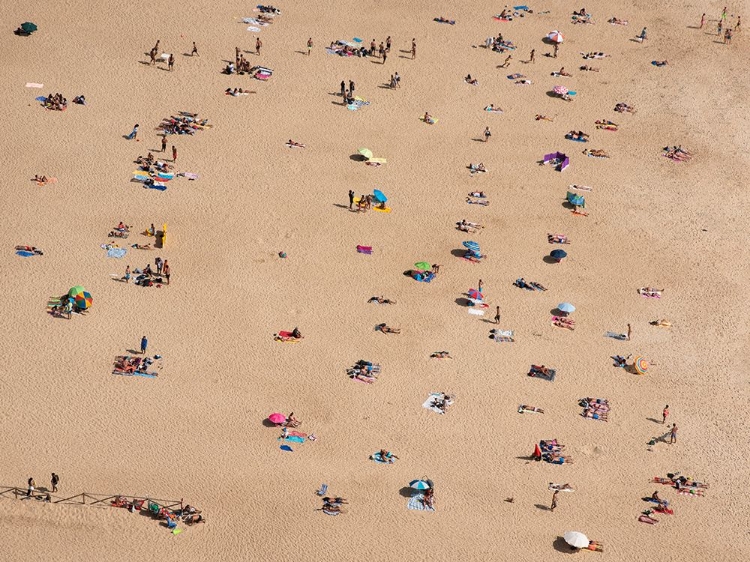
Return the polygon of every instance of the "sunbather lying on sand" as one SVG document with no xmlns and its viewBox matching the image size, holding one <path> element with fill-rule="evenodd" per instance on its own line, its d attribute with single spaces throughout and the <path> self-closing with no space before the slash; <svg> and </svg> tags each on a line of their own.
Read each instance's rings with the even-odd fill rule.
<svg viewBox="0 0 750 562">
<path fill-rule="evenodd" d="M 31 246 L 22 245 L 18 245 L 14 247 L 16 251 L 22 251 L 31 252 L 37 255 L 43 255 L 43 251 L 41 249 Z"/>
<path fill-rule="evenodd" d="M 490 104 L 489 106 L 485 107 L 485 111 L 492 112 L 502 113 L 503 111 L 502 109 L 498 107 L 497 108 L 493 105 L 495 104 Z"/>
<path fill-rule="evenodd" d="M 667 60 L 659 61 L 655 61 L 651 61 L 654 66 L 661 67 L 665 66 L 669 64 Z"/>
<path fill-rule="evenodd" d="M 297 142 L 290 139 L 289 139 L 286 144 L 289 148 L 295 147 L 302 148 L 306 148 L 306 145 Z"/>
<path fill-rule="evenodd" d="M 376 330 L 381 332 L 385 334 L 391 333 L 395 334 L 399 334 L 401 333 L 401 329 L 394 329 L 389 327 L 384 323 L 382 323 L 376 326 Z"/>
<path fill-rule="evenodd" d="M 148 244 L 143 245 L 139 244 L 136 243 L 136 244 L 131 245 L 131 247 L 136 249 L 143 250 L 151 250 L 152 248 L 150 243 Z"/>
<path fill-rule="evenodd" d="M 565 136 L 566 139 L 573 140 L 588 142 L 589 135 L 581 131 L 577 131 L 569 131 Z"/>
<path fill-rule="evenodd" d="M 648 287 L 638 288 L 638 293 L 643 296 L 652 297 L 660 297 L 664 289 L 659 289 Z"/>
<path fill-rule="evenodd" d="M 620 102 L 615 105 L 614 111 L 622 113 L 627 112 L 631 113 L 635 113 L 636 111 L 633 107 L 625 103 Z"/>
<path fill-rule="evenodd" d="M 563 67 L 556 73 L 553 72 L 552 75 L 554 75 L 566 77 L 571 77 L 572 75 L 566 71 L 564 67 Z"/>
<path fill-rule="evenodd" d="M 378 297 L 372 297 L 367 301 L 368 303 L 387 304 L 396 304 L 396 301 L 393 301 L 389 299 L 385 299 L 382 295 Z"/>
<path fill-rule="evenodd" d="M 457 223 L 457 229 L 460 231 L 474 234 L 478 232 L 478 230 L 476 229 L 460 223 Z"/>
<path fill-rule="evenodd" d="M 552 325 L 557 327 L 564 328 L 568 329 L 572 331 L 575 329 L 575 321 L 571 319 L 557 316 L 553 316 L 551 321 Z"/>
<path fill-rule="evenodd" d="M 672 322 L 665 319 L 658 319 L 660 320 L 655 320 L 650 322 L 650 324 L 655 326 L 662 327 L 672 327 Z"/>
<path fill-rule="evenodd" d="M 569 240 L 566 235 L 562 234 L 552 234 L 548 233 L 548 242 L 552 244 L 554 243 L 561 244 L 570 244 Z"/>
<path fill-rule="evenodd" d="M 605 151 L 601 149 L 587 149 L 582 152 L 588 156 L 590 156 L 598 158 L 610 158 L 609 154 Z"/>
<path fill-rule="evenodd" d="M 515 81 L 514 84 L 521 85 L 531 85 L 532 83 L 532 81 L 528 79 L 522 79 Z"/>
<path fill-rule="evenodd" d="M 585 408 L 581 415 L 586 418 L 605 421 L 608 421 L 608 413 L 604 412 L 594 412 L 592 409 Z"/>
<path fill-rule="evenodd" d="M 486 198 L 486 196 L 483 191 L 473 191 L 468 194 L 469 197 L 480 198 Z"/>
<path fill-rule="evenodd" d="M 192 514 L 194 515 L 189 515 L 183 518 L 183 522 L 188 525 L 192 525 L 200 523 L 205 523 L 205 518 L 200 514 Z"/>
<path fill-rule="evenodd" d="M 574 492 L 574 489 L 567 483 L 563 484 L 559 484 L 549 483 L 548 488 L 550 490 L 557 491 Z"/>
<path fill-rule="evenodd" d="M 614 25 L 628 25 L 628 21 L 619 19 L 617 17 L 613 17 L 607 22 Z"/>
<path fill-rule="evenodd" d="M 554 118 L 549 117 L 545 115 L 537 114 L 534 119 L 538 121 L 541 120 L 552 122 L 554 121 Z"/>
<path fill-rule="evenodd" d="M 475 164 L 471 163 L 467 166 L 472 174 L 482 172 L 482 173 L 487 171 L 483 163 L 479 162 L 481 163 L 475 165 Z"/>
<path fill-rule="evenodd" d="M 382 461 L 391 464 L 396 461 L 399 457 L 384 449 L 381 449 L 379 452 L 380 457 Z"/>
<path fill-rule="evenodd" d="M 453 359 L 450 355 L 450 353 L 446 351 L 440 351 L 438 352 L 433 352 L 430 356 L 431 358 L 446 359 Z"/>
<path fill-rule="evenodd" d="M 602 52 L 593 52 L 585 53 L 581 52 L 580 54 L 582 54 L 584 59 L 598 59 L 608 57 L 612 56 L 608 55 Z"/>
<path fill-rule="evenodd" d="M 424 113 L 423 120 L 424 122 L 430 124 L 434 124 L 435 122 L 434 118 L 427 112 Z"/>
<path fill-rule="evenodd" d="M 534 406 L 526 405 L 520 405 L 517 412 L 522 413 L 526 412 L 533 413 L 544 413 L 544 410 L 540 408 Z"/>
<path fill-rule="evenodd" d="M 580 70 L 584 71 L 588 71 L 599 72 L 600 70 L 599 68 L 590 66 L 588 65 L 584 65 L 580 67 Z"/>
<path fill-rule="evenodd" d="M 477 80 L 472 78 L 470 74 L 465 77 L 465 82 L 471 85 L 478 85 L 478 81 Z"/>
</svg>

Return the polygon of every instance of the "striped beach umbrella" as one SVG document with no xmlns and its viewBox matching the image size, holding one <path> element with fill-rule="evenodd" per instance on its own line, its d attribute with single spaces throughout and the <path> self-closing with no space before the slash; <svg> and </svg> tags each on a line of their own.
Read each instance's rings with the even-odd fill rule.
<svg viewBox="0 0 750 562">
<path fill-rule="evenodd" d="M 474 241 L 465 241 L 461 244 L 466 248 L 477 252 L 479 252 L 480 248 L 478 243 Z"/>
<path fill-rule="evenodd" d="M 642 375 L 646 374 L 648 370 L 649 366 L 648 361 L 641 356 L 639 356 L 634 359 L 633 367 L 637 374 Z"/>
<path fill-rule="evenodd" d="M 559 31 L 555 30 L 549 33 L 547 37 L 549 40 L 555 43 L 562 43 L 564 39 L 562 34 Z"/>
<path fill-rule="evenodd" d="M 73 297 L 74 301 L 74 304 L 78 309 L 83 310 L 90 308 L 93 302 L 93 299 L 89 292 L 84 291 L 77 294 Z"/>
<path fill-rule="evenodd" d="M 420 490 L 426 490 L 431 488 L 430 484 L 425 480 L 419 479 L 418 480 L 414 480 L 410 482 L 409 486 L 413 489 Z"/>
</svg>

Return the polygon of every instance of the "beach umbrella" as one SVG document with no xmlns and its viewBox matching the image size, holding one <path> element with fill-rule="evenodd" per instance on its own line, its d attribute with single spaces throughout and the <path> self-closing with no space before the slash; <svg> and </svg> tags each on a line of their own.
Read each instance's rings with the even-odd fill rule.
<svg viewBox="0 0 750 562">
<path fill-rule="evenodd" d="M 423 261 L 422 261 L 414 264 L 414 265 L 417 270 L 424 271 L 428 271 L 432 269 L 432 267 L 430 263 Z"/>
<path fill-rule="evenodd" d="M 480 248 L 478 243 L 474 241 L 464 241 L 462 244 L 464 247 L 470 250 L 477 251 L 477 253 L 480 249 Z"/>
<path fill-rule="evenodd" d="M 272 414 L 268 416 L 268 420 L 273 423 L 276 424 L 282 424 L 286 421 L 286 417 L 284 414 L 278 413 L 272 413 Z"/>
<path fill-rule="evenodd" d="M 412 489 L 421 490 L 426 490 L 431 488 L 431 485 L 426 480 L 418 479 L 420 480 L 415 480 L 411 481 L 409 485 Z"/>
<path fill-rule="evenodd" d="M 469 289 L 468 294 L 469 298 L 472 299 L 476 300 L 481 301 L 483 300 L 483 296 L 481 292 L 475 289 Z"/>
<path fill-rule="evenodd" d="M 649 365 L 646 359 L 641 356 L 637 356 L 634 360 L 633 366 L 636 372 L 640 375 L 644 375 L 648 371 Z"/>
<path fill-rule="evenodd" d="M 374 197 L 376 201 L 383 203 L 387 201 L 387 197 L 385 195 L 381 190 L 375 189 L 373 192 Z"/>
<path fill-rule="evenodd" d="M 585 208 L 585 197 L 579 194 L 575 194 L 571 192 L 567 192 L 566 197 L 567 201 L 572 205 Z"/>
<path fill-rule="evenodd" d="M 551 41 L 555 43 L 562 43 L 564 39 L 562 34 L 559 31 L 555 30 L 548 34 L 547 38 Z"/>
<path fill-rule="evenodd" d="M 30 33 L 34 32 L 38 29 L 36 24 L 35 24 L 31 22 L 25 22 L 19 27 L 25 32 Z"/>
<path fill-rule="evenodd" d="M 74 303 L 77 308 L 81 310 L 85 310 L 91 307 L 93 299 L 89 292 L 84 291 L 79 293 L 74 296 Z"/>
<path fill-rule="evenodd" d="M 363 156 L 368 160 L 372 158 L 373 154 L 371 150 L 363 147 L 358 150 L 358 153 Z"/>
<path fill-rule="evenodd" d="M 564 534 L 564 539 L 567 544 L 575 548 L 583 548 L 588 547 L 590 541 L 584 534 L 579 532 L 573 531 L 569 531 Z"/>
<path fill-rule="evenodd" d="M 563 95 L 567 94 L 569 90 L 565 86 L 559 85 L 557 85 L 553 87 L 553 92 L 558 95 Z"/>
<path fill-rule="evenodd" d="M 82 286 L 78 285 L 71 288 L 68 292 L 68 296 L 73 297 L 75 297 L 77 294 L 85 292 L 85 288 Z"/>
<path fill-rule="evenodd" d="M 565 302 L 558 304 L 557 309 L 567 314 L 575 311 L 575 307 L 573 304 L 566 302 Z"/>
<path fill-rule="evenodd" d="M 551 257 L 557 260 L 560 260 L 566 257 L 567 257 L 567 253 L 564 250 L 558 249 L 554 250 L 550 253 Z"/>
</svg>

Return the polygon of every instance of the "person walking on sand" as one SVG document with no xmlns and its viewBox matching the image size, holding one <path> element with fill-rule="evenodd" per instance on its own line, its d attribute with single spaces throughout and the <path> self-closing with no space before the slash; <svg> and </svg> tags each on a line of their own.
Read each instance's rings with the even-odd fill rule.
<svg viewBox="0 0 750 562">
<path fill-rule="evenodd" d="M 559 491 L 555 490 L 553 493 L 551 505 L 550 510 L 553 513 L 557 506 L 557 499 Z"/>
<path fill-rule="evenodd" d="M 639 38 L 641 42 L 643 42 L 647 40 L 647 29 L 645 26 L 638 37 Z"/>
<path fill-rule="evenodd" d="M 129 264 L 126 268 L 124 278 L 125 282 L 128 283 L 131 277 L 131 272 Z"/>
<path fill-rule="evenodd" d="M 382 64 L 386 64 L 385 63 L 387 59 L 387 50 L 384 50 L 382 54 Z"/>
<path fill-rule="evenodd" d="M 375 55 L 376 45 L 375 39 L 373 38 L 370 45 L 369 56 L 373 56 Z"/>
<path fill-rule="evenodd" d="M 677 433 L 678 429 L 676 425 L 677 424 L 673 424 L 670 431 L 670 439 L 669 443 L 672 444 L 677 442 Z"/>
<path fill-rule="evenodd" d="M 488 142 L 489 138 L 491 137 L 491 133 L 489 127 L 486 127 L 484 133 L 483 132 L 484 138 L 484 142 Z"/>
<path fill-rule="evenodd" d="M 58 491 L 59 477 L 54 471 L 51 475 L 51 486 L 52 490 L 51 490 L 53 493 Z"/>
<path fill-rule="evenodd" d="M 35 482 L 32 476 L 28 480 L 27 497 L 31 497 L 35 489 Z"/>
<path fill-rule="evenodd" d="M 662 424 L 665 424 L 666 420 L 669 415 L 669 405 L 666 405 L 663 410 L 662 414 L 663 420 L 662 419 Z"/>
<path fill-rule="evenodd" d="M 349 209 L 352 210 L 353 205 L 354 201 L 355 193 L 354 191 L 350 189 L 348 193 L 349 199 Z"/>
<path fill-rule="evenodd" d="M 346 88 L 346 84 L 344 80 L 342 80 L 340 86 L 340 94 L 343 98 L 345 96 Z"/>
<path fill-rule="evenodd" d="M 534 63 L 535 61 L 535 49 L 532 49 L 530 55 L 529 61 L 530 63 Z"/>
<path fill-rule="evenodd" d="M 156 60 L 157 50 L 156 48 L 151 48 L 153 49 L 149 52 L 150 60 L 150 65 L 154 65 L 156 64 Z"/>
<path fill-rule="evenodd" d="M 235 66 L 238 70 L 240 67 L 240 49 L 239 47 L 235 47 Z"/>
<path fill-rule="evenodd" d="M 724 7 L 721 14 L 721 20 L 722 22 L 726 22 L 727 16 L 727 7 Z"/>
<path fill-rule="evenodd" d="M 705 19 L 706 15 L 704 12 L 701 17 L 699 28 L 699 29 L 703 29 L 705 23 Z"/>
<path fill-rule="evenodd" d="M 481 295 L 482 291 L 483 285 L 482 279 L 479 279 L 478 284 L 478 288 L 477 290 Z"/>
<path fill-rule="evenodd" d="M 153 50 L 158 52 L 160 44 L 160 38 L 156 43 L 154 47 L 153 46 Z"/>
<path fill-rule="evenodd" d="M 168 67 L 169 71 L 173 71 L 175 59 L 174 60 L 174 55 L 173 53 L 169 55 L 168 63 Z"/>
<path fill-rule="evenodd" d="M 355 88 L 355 84 L 354 82 L 350 80 L 349 83 L 349 92 L 352 97 L 354 96 Z"/>
<path fill-rule="evenodd" d="M 500 322 L 500 307 L 498 306 L 496 306 L 496 313 L 494 318 L 494 322 L 495 324 L 499 324 Z"/>
<path fill-rule="evenodd" d="M 146 336 L 144 335 L 141 340 L 140 345 L 140 352 L 141 354 L 145 354 L 148 346 L 148 341 Z"/>
<path fill-rule="evenodd" d="M 738 14 L 737 19 L 737 21 L 735 27 L 735 32 L 740 32 L 741 28 L 741 18 Z"/>
<path fill-rule="evenodd" d="M 170 283 L 171 270 L 168 264 L 168 260 L 164 260 L 163 269 L 163 274 L 166 279 L 166 282 L 168 286 Z"/>
<path fill-rule="evenodd" d="M 557 58 L 559 49 L 559 44 L 557 43 L 555 43 L 553 49 L 553 58 Z"/>
<path fill-rule="evenodd" d="M 310 37 L 307 42 L 307 55 L 310 56 L 312 48 L 313 48 L 313 41 L 311 37 Z"/>
<path fill-rule="evenodd" d="M 632 331 L 631 324 L 628 323 L 627 326 L 627 330 L 626 341 L 631 341 Z"/>
<path fill-rule="evenodd" d="M 161 275 L 162 274 L 163 266 L 163 261 L 158 255 L 155 259 L 155 265 L 157 269 L 157 275 Z"/>
<path fill-rule="evenodd" d="M 261 46 L 262 48 L 262 42 L 258 36 L 256 39 L 255 49 L 256 47 L 256 55 L 260 56 Z"/>
<path fill-rule="evenodd" d="M 391 45 L 392 43 L 391 36 L 388 36 L 386 39 L 386 52 L 390 52 L 391 50 Z"/>
<path fill-rule="evenodd" d="M 718 23 L 717 28 L 717 35 L 721 36 L 723 28 L 723 23 L 721 19 Z"/>
<path fill-rule="evenodd" d="M 167 143 L 166 134 L 164 134 L 163 136 L 162 134 L 161 145 L 161 152 L 165 152 L 166 150 Z"/>
<path fill-rule="evenodd" d="M 725 29 L 724 38 L 724 43 L 727 44 L 731 44 L 732 38 L 732 32 L 730 28 Z"/>
<path fill-rule="evenodd" d="M 172 145 L 172 150 L 173 162 L 176 163 L 178 153 L 175 145 Z"/>
<path fill-rule="evenodd" d="M 415 38 L 412 39 L 411 54 L 411 59 L 414 60 L 416 56 L 416 43 Z"/>
<path fill-rule="evenodd" d="M 137 140 L 137 135 L 139 127 L 139 124 L 135 124 L 133 128 L 133 129 L 129 135 L 126 136 L 127 140 Z"/>
<path fill-rule="evenodd" d="M 500 65 L 500 68 L 507 68 L 512 58 L 512 55 L 508 55 L 502 65 Z"/>
</svg>

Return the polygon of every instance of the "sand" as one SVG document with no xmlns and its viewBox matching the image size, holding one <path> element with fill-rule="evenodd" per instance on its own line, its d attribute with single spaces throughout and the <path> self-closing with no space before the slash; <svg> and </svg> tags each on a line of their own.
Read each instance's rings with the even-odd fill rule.
<svg viewBox="0 0 750 562">
<path fill-rule="evenodd" d="M 238 46 L 253 51 L 255 36 L 239 18 L 256 15 L 242 2 L 215 6 L 191 0 L 177 4 L 116 2 L 94 11 L 83 1 L 5 6 L 0 95 L 4 101 L 2 254 L 0 268 L 3 283 L 0 484 L 23 487 L 29 475 L 44 487 L 52 471 L 61 475 L 60 494 L 107 493 L 183 499 L 203 509 L 209 523 L 173 536 L 155 521 L 119 510 L 1 500 L 5 560 L 132 559 L 135 552 L 165 560 L 199 558 L 212 560 L 549 559 L 567 556 L 559 536 L 574 529 L 606 544 L 602 560 L 737 560 L 748 556 L 747 388 L 748 282 L 744 214 L 748 208 L 747 103 L 742 33 L 727 47 L 711 35 L 723 5 L 612 3 L 594 10 L 595 25 L 571 25 L 573 1 L 532 4 L 537 13 L 507 24 L 490 19 L 503 7 L 484 0 L 459 7 L 429 3 L 279 4 L 284 14 L 262 32 L 263 54 L 245 56 L 276 71 L 268 83 L 219 73 Z M 200 112 L 214 127 L 193 136 L 167 139 L 179 148 L 178 170 L 199 173 L 198 181 L 175 180 L 164 193 L 128 182 L 135 157 L 159 146 L 156 124 L 180 110 Z M 109 260 L 99 246 L 120 219 L 140 232 L 153 223 L 170 227 L 166 249 Z M 166 363 L 157 380 L 111 376 L 112 358 L 136 347 L 143 333 Z M 394 43 L 387 62 L 326 56 L 323 48 L 335 39 L 387 37 Z M 293 412 L 318 439 L 284 453 L 263 419 L 273 411 Z M 95 297 L 91 312 L 68 321 L 45 315 L 45 299 L 80 283 Z M 158 256 L 168 259 L 174 274 L 169 288 L 141 288 L 111 279 Z M 408 511 L 402 488 L 423 475 L 435 480 L 436 513 Z M 711 484 L 705 498 L 687 498 L 648 480 L 676 470 Z M 537 440 L 553 438 L 565 443 L 576 464 L 561 467 L 527 461 Z M 387 193 L 393 213 L 349 213 L 346 192 L 369 193 L 376 187 Z M 635 520 L 656 488 L 676 509 L 652 528 Z M 485 318 L 470 316 L 457 299 L 482 278 L 490 308 Z M 85 94 L 89 105 L 51 113 L 33 100 L 48 93 Z M 324 516 L 314 492 L 323 482 L 350 502 L 346 515 Z M 607 398 L 613 406 L 608 423 L 582 419 L 576 400 L 586 396 Z M 360 358 L 382 364 L 382 376 L 373 386 L 350 381 L 344 369 Z M 518 45 L 509 69 L 496 69 L 506 57 L 475 46 L 499 31 Z M 575 217 L 562 204 L 571 182 L 595 187 L 586 197 L 589 217 Z M 644 377 L 611 366 L 614 354 L 644 356 L 658 364 Z M 550 312 L 562 300 L 576 304 L 574 332 L 551 327 Z M 177 58 L 173 73 L 143 64 L 156 39 Z M 423 259 L 443 266 L 432 284 L 420 284 L 401 274 Z M 372 105 L 349 113 L 336 95 L 344 78 Z M 567 261 L 548 264 L 547 232 L 568 234 Z M 454 393 L 456 402 L 443 417 L 421 407 L 429 392 Z M 665 403 L 680 431 L 677 445 L 645 443 L 668 430 L 659 420 Z M 453 255 L 467 238 L 480 241 L 487 262 L 475 266 Z M 496 304 L 502 308 L 500 328 L 515 330 L 515 343 L 495 343 L 487 338 Z M 545 152 L 567 151 L 572 165 L 562 174 L 537 164 Z M 660 156 L 662 147 L 678 144 L 695 153 L 692 161 L 678 164 Z M 524 376 L 532 362 L 557 368 L 554 384 Z M 389 162 L 377 170 L 351 158 L 362 145 Z M 306 337 L 299 345 L 274 343 L 272 334 L 298 326 Z M 554 28 L 567 36 L 555 61 L 541 39 Z M 548 481 L 573 485 L 550 514 Z M 42 247 L 46 255 L 22 260 L 11 251 L 15 243 Z M 479 236 L 466 236 L 453 227 L 462 218 L 487 225 Z M 490 195 L 490 207 L 468 206 L 464 195 L 477 188 Z M 29 19 L 40 26 L 30 39 L 10 35 L 11 28 Z M 511 285 L 518 276 L 544 284 L 549 291 L 530 293 Z M 559 83 L 579 92 L 572 104 L 547 95 Z M 367 460 L 382 447 L 401 458 L 390 467 Z M 640 286 L 664 287 L 663 299 L 648 301 L 635 293 Z M 591 134 L 588 146 L 563 139 L 571 128 Z M 604 338 L 605 331 L 622 331 L 632 323 L 632 342 Z M 58 184 L 42 188 L 28 180 L 38 173 L 58 177 Z M 250 88 L 258 94 L 236 98 L 222 95 L 226 87 Z M 594 130 L 596 118 L 619 123 L 619 132 Z M 399 302 L 394 307 L 365 304 L 380 293 Z M 606 149 L 610 160 L 586 158 L 583 148 Z M 516 87 L 506 74 L 525 73 L 534 84 Z M 599 50 L 613 56 L 584 62 L 578 52 Z M 522 402 L 546 409 L 544 415 L 516 413 Z M 399 336 L 374 332 L 381 321 L 403 330 Z M 471 177 L 465 166 L 482 161 L 490 172 Z M 383 88 L 395 70 L 403 77 L 399 91 Z M 613 113 L 617 101 L 637 107 L 635 115 Z M 630 41 L 645 25 L 650 33 L 645 45 Z M 452 362 L 428 358 L 437 350 L 450 350 Z M 612 14 L 631 22 L 626 28 L 605 23 Z M 432 127 L 418 120 L 426 110 L 440 120 Z M 674 322 L 670 330 L 647 324 L 661 317 Z M 487 125 L 494 133 L 489 143 L 475 142 Z M 139 143 L 122 139 L 139 122 Z M 357 243 L 375 247 L 372 256 L 355 253 Z M 455 27 L 431 21 L 439 15 L 457 19 Z M 283 146 L 288 138 L 307 144 L 304 151 Z M 414 36 L 419 46 L 416 61 L 406 53 Z M 703 10 L 709 13 L 707 29 L 695 30 Z M 490 102 L 504 109 L 503 115 L 482 111 Z M 553 123 L 533 120 L 536 113 L 557 116 Z M 303 55 L 309 36 L 316 41 L 312 56 Z M 573 78 L 550 77 L 563 65 Z M 577 71 L 585 63 L 601 68 L 600 73 Z M 477 88 L 463 83 L 467 73 L 480 80 Z M 196 40 L 201 57 L 185 57 Z M 534 47 L 536 63 L 522 64 Z M 126 242 L 150 241 L 134 234 Z"/>
</svg>

